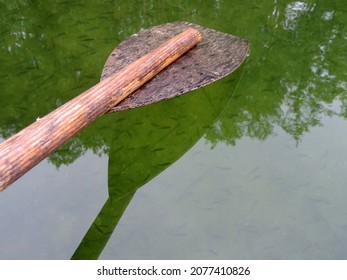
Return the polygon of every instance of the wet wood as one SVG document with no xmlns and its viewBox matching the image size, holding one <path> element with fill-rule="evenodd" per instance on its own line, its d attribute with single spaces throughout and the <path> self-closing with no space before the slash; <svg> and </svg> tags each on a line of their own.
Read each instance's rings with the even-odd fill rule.
<svg viewBox="0 0 347 280">
<path fill-rule="evenodd" d="M 30 169 L 100 116 L 113 108 L 122 100 L 152 78 L 162 70 L 201 41 L 201 33 L 192 27 L 186 30 L 164 43 L 154 50 L 143 56 L 121 69 L 116 73 L 103 80 L 98 84 L 44 117 L 38 120 L 28 127 L 24 129 L 4 142 L 0 144 L 0 191 L 20 177 Z"/>
<path fill-rule="evenodd" d="M 193 28 L 199 31 L 202 35 L 203 41 L 188 53 L 180 58 L 162 71 L 151 80 L 143 86 L 110 110 L 110 112 L 114 112 L 139 107 L 178 96 L 211 83 L 231 73 L 238 68 L 247 56 L 249 47 L 247 40 L 228 34 L 187 22 L 173 22 L 153 27 L 142 31 L 130 37 L 119 45 L 111 54 L 107 60 L 103 69 L 102 78 L 106 78 L 155 47 L 172 36 L 188 28 Z"/>
</svg>

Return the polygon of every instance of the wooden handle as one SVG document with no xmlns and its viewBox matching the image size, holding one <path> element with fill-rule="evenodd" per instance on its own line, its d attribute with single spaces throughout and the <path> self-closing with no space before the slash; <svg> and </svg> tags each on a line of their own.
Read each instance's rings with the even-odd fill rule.
<svg viewBox="0 0 347 280">
<path fill-rule="evenodd" d="M 187 30 L 177 35 L 160 46 L 134 62 L 125 67 L 121 70 L 83 93 L 32 124 L 0 144 L 0 192 L 25 173 L 93 121 L 113 107 L 178 58 L 201 41 L 201 35 L 196 29 L 188 28 Z"/>
</svg>

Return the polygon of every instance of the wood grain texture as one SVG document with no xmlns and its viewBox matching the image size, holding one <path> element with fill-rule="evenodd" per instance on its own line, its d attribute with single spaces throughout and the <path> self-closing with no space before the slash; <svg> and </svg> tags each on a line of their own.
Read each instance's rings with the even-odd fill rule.
<svg viewBox="0 0 347 280">
<path fill-rule="evenodd" d="M 126 97 L 144 84 L 162 70 L 201 41 L 202 38 L 200 32 L 193 28 L 188 29 L 162 44 L 157 48 L 122 69 L 44 117 L 38 120 L 29 126 L 0 144 L 0 192 L 10 184 L 20 177 L 63 144 L 100 116 L 107 112 Z"/>
<path fill-rule="evenodd" d="M 178 96 L 209 84 L 228 75 L 238 68 L 247 56 L 249 48 L 249 42 L 245 39 L 241 38 L 188 22 L 172 22 L 153 27 L 149 29 L 142 30 L 125 40 L 114 49 L 106 61 L 102 74 L 102 79 L 106 78 L 133 61 L 134 61 L 174 35 L 185 30 L 190 27 L 199 31 L 202 35 L 203 41 L 185 55 L 181 57 L 162 71 L 147 83 L 110 110 L 110 112 L 115 112 L 139 107 L 151 104 Z"/>
</svg>

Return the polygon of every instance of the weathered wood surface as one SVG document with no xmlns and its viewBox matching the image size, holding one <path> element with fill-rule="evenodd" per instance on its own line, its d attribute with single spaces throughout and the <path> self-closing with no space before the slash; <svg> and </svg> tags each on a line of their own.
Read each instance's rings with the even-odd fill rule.
<svg viewBox="0 0 347 280">
<path fill-rule="evenodd" d="M 123 99 L 149 80 L 166 67 L 201 41 L 201 34 L 196 29 L 188 28 L 188 29 L 161 45 L 154 50 L 143 56 L 121 69 L 116 73 L 103 80 L 98 84 L 44 117 L 38 120 L 29 126 L 0 144 L 0 192 L 68 140 L 78 133 L 85 127 L 100 116 L 110 110 Z"/>
<path fill-rule="evenodd" d="M 228 34 L 194 24 L 185 22 L 174 22 L 157 26 L 142 31 L 130 37 L 119 45 L 111 54 L 107 60 L 102 74 L 102 78 L 106 78 L 128 64 L 174 35 L 190 27 L 200 31 L 204 40 L 188 53 L 180 58 L 162 71 L 155 77 L 116 106 L 109 111 L 112 112 L 119 111 L 146 105 L 174 97 L 201 87 L 221 78 L 236 70 L 245 59 L 248 53 L 249 46 L 247 40 Z"/>
</svg>

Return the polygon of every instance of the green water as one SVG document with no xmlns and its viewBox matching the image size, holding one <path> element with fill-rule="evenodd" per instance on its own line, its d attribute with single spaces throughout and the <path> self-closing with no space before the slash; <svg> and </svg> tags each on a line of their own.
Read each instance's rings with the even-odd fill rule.
<svg viewBox="0 0 347 280">
<path fill-rule="evenodd" d="M 343 1 L 99 1 L 0 1 L 0 137 L 6 138 L 98 82 L 105 60 L 118 43 L 141 29 L 168 22 L 184 20 L 248 39 L 252 48 L 244 65 L 230 76 L 214 84 L 182 97 L 139 109 L 107 115 L 101 118 L 24 176 L 0 195 L 0 259 L 60 259 L 83 258 L 122 259 L 347 259 L 347 141 L 347 73 L 345 63 L 347 52 L 347 9 Z"/>
</svg>

